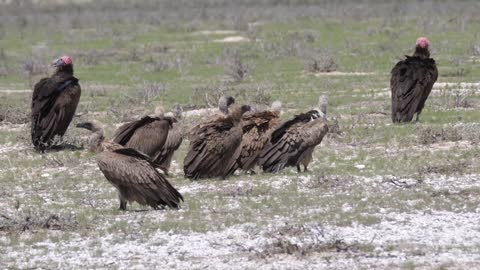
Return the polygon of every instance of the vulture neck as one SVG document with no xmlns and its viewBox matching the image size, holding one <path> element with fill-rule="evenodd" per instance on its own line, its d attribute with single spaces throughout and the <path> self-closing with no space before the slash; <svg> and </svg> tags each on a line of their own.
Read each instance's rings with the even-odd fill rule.
<svg viewBox="0 0 480 270">
<path fill-rule="evenodd" d="M 240 122 L 241 119 L 243 114 L 241 110 L 234 110 L 229 114 L 229 118 L 232 119 L 233 122 Z"/>
<path fill-rule="evenodd" d="M 229 113 L 228 107 L 219 107 L 220 112 L 224 114 L 224 115 L 228 115 Z"/>
<path fill-rule="evenodd" d="M 105 150 L 104 143 L 105 145 L 105 138 L 103 134 L 103 130 L 98 131 L 93 133 L 92 134 L 89 139 L 89 150 L 93 152 L 97 153 L 101 152 Z"/>
<path fill-rule="evenodd" d="M 73 65 L 64 65 L 66 66 L 62 66 L 58 67 L 55 73 L 55 75 L 58 74 L 63 74 L 61 73 L 73 76 L 74 72 L 73 69 Z"/>
<path fill-rule="evenodd" d="M 125 148 L 124 147 L 120 145 L 109 140 L 106 140 L 104 135 L 103 134 L 103 130 L 102 130 L 95 132 L 91 135 L 89 143 L 89 150 L 96 153 L 100 153 L 104 151 L 113 151 L 118 149 Z"/>
<path fill-rule="evenodd" d="M 429 48 L 422 48 L 418 46 L 415 49 L 414 57 L 418 57 L 426 59 L 426 58 L 430 58 L 430 53 L 428 49 Z"/>
</svg>

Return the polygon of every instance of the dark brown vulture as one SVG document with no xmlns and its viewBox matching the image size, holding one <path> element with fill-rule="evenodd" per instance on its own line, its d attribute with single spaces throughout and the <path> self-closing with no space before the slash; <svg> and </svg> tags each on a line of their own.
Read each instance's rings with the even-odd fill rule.
<svg viewBox="0 0 480 270">
<path fill-rule="evenodd" d="M 184 160 L 184 172 L 186 177 L 195 180 L 202 178 L 224 177 L 227 167 L 231 159 L 236 159 L 240 153 L 239 148 L 242 138 L 242 128 L 240 123 L 242 115 L 251 108 L 248 105 L 243 106 L 235 106 L 229 114 L 229 115 L 214 121 L 210 121 L 199 125 L 197 129 L 193 130 L 191 133 L 189 150 Z"/>
<path fill-rule="evenodd" d="M 408 122 L 412 120 L 415 113 L 417 122 L 427 99 L 438 76 L 438 71 L 434 59 L 430 58 L 429 47 L 429 42 L 427 38 L 419 37 L 416 42 L 415 53 L 411 56 L 406 56 L 406 59 L 397 63 L 391 72 L 391 79 L 390 83 L 391 87 L 392 107 L 392 122 Z"/>
<path fill-rule="evenodd" d="M 260 153 L 269 140 L 271 134 L 280 123 L 280 119 L 279 117 L 281 109 L 281 103 L 277 101 L 273 103 L 270 111 L 264 111 L 248 113 L 244 114 L 242 118 L 242 124 L 243 134 L 241 146 L 241 152 L 239 156 L 236 160 L 231 160 L 231 164 L 228 165 L 227 175 L 233 174 L 238 169 L 242 169 L 243 171 L 255 173 L 253 170 L 257 162 Z"/>
<path fill-rule="evenodd" d="M 196 130 L 200 130 L 200 126 L 203 124 L 212 122 L 225 117 L 228 115 L 230 106 L 235 103 L 235 99 L 233 97 L 229 96 L 223 96 L 219 98 L 218 105 L 218 109 L 219 111 L 209 116 L 208 116 L 207 120 L 206 120 L 199 124 L 192 127 L 187 134 L 190 140 L 190 136 L 193 136 L 193 134 Z"/>
<path fill-rule="evenodd" d="M 289 166 L 296 166 L 298 171 L 301 172 L 300 165 L 304 165 L 304 171 L 307 171 L 307 168 L 312 159 L 312 154 L 315 147 L 320 144 L 323 138 L 328 131 L 327 121 L 320 116 L 320 112 L 316 110 L 311 111 L 297 115 L 292 119 L 283 123 L 273 132 L 268 143 L 259 155 L 258 163 L 265 172 L 277 172 Z"/>
<path fill-rule="evenodd" d="M 172 160 L 174 153 L 180 146 L 183 140 L 185 133 L 185 128 L 182 122 L 181 122 L 183 110 L 181 106 L 177 104 L 173 107 L 172 112 L 172 117 L 177 120 L 172 124 L 172 128 L 169 131 L 168 136 L 165 143 L 161 149 L 159 153 L 155 159 L 155 163 L 159 164 L 159 166 L 168 172 L 170 168 Z"/>
<path fill-rule="evenodd" d="M 34 87 L 31 106 L 31 138 L 35 149 L 42 151 L 50 147 L 56 135 L 62 137 L 65 133 L 75 113 L 81 94 L 81 89 L 77 79 L 73 75 L 73 60 L 68 56 L 64 56 L 54 61 L 52 65 L 56 67 L 56 71 L 51 77 L 41 79 Z"/>
<path fill-rule="evenodd" d="M 153 116 L 146 116 L 138 120 L 127 123 L 118 128 L 113 137 L 113 141 L 128 148 L 132 148 L 145 154 L 153 158 L 157 157 L 165 143 L 168 136 L 169 130 L 172 126 L 174 119 L 170 117 L 164 117 L 162 107 L 157 107 Z"/>
<path fill-rule="evenodd" d="M 126 210 L 127 206 L 127 202 L 136 202 L 142 205 L 148 205 L 155 209 L 166 206 L 173 208 L 178 208 L 180 203 L 183 199 L 182 195 L 172 186 L 161 172 L 155 168 L 151 158 L 140 152 L 132 148 L 126 148 L 114 142 L 106 141 L 103 132 L 101 125 L 95 122 L 86 122 L 77 124 L 77 128 L 84 128 L 93 132 L 89 140 L 89 149 L 97 153 L 97 160 L 99 168 L 107 179 L 119 192 L 120 210 Z"/>
</svg>

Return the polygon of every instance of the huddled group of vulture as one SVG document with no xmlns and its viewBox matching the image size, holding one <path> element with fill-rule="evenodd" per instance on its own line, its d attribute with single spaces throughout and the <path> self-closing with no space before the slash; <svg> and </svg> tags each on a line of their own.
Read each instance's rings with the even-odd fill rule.
<svg viewBox="0 0 480 270">
<path fill-rule="evenodd" d="M 234 97 L 224 96 L 219 99 L 219 112 L 186 131 L 182 118 L 183 108 L 176 104 L 168 116 L 159 106 L 153 114 L 120 126 L 111 139 L 105 138 L 102 125 L 94 120 L 77 124 L 77 128 L 84 128 L 91 132 L 88 143 L 89 149 L 97 153 L 98 166 L 108 181 L 118 190 L 121 210 L 126 210 L 128 202 L 136 202 L 142 205 L 148 205 L 155 209 L 166 207 L 178 208 L 183 199 L 182 195 L 166 180 L 174 153 L 186 138 L 189 142 L 188 152 L 184 159 L 184 176 L 193 180 L 205 178 L 227 178 L 239 170 L 254 174 L 256 165 L 265 172 L 275 173 L 289 166 L 307 170 L 315 147 L 319 145 L 328 131 L 328 122 L 326 118 L 326 96 L 320 96 L 320 108 L 295 115 L 292 119 L 284 120 L 280 118 L 281 102 L 274 102 L 269 110 L 254 110 L 248 105 L 236 105 Z M 73 61 L 68 55 L 53 61 L 57 71 L 50 77 L 41 79 L 35 86 L 32 98 L 31 129 L 32 142 L 37 151 L 44 152 L 52 145 L 54 137 L 64 135 L 74 115 L 80 99 L 81 91 L 78 81 L 73 74 Z M 438 74 L 435 62 L 430 56 L 428 38 L 417 38 L 414 54 L 397 63 L 391 71 L 392 122 L 411 122 L 415 113 L 417 122 Z"/>
</svg>

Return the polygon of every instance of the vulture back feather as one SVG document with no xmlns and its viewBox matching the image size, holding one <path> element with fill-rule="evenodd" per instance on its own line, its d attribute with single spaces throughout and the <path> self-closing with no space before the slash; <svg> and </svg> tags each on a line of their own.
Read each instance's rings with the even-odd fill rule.
<svg viewBox="0 0 480 270">
<path fill-rule="evenodd" d="M 320 144 L 323 138 L 328 131 L 327 121 L 320 117 L 319 111 L 313 110 L 306 113 L 295 116 L 294 119 L 288 121 L 283 124 L 274 131 L 269 141 L 261 153 L 259 157 L 258 163 L 265 172 L 277 172 L 288 166 L 298 166 L 307 158 L 311 159 L 311 154 L 316 145 Z M 308 165 L 309 160 L 305 166 Z"/>
<path fill-rule="evenodd" d="M 105 141 L 103 135 L 103 129 L 93 122 L 77 123 L 77 127 L 85 128 L 93 132 L 90 141 L 92 145 L 91 149 L 95 149 L 99 152 L 97 155 L 97 160 L 99 168 L 107 179 L 119 192 L 120 206 L 120 210 L 126 210 L 127 202 L 136 202 L 142 205 L 148 205 L 155 209 L 165 206 L 172 208 L 178 208 L 181 201 L 183 201 L 183 197 L 168 181 L 163 173 L 155 168 L 155 164 L 149 156 L 132 148 L 126 148 L 114 142 Z"/>
<path fill-rule="evenodd" d="M 81 92 L 80 86 L 78 83 L 78 79 L 73 76 L 73 73 L 60 71 L 49 78 L 43 78 L 34 86 L 34 90 L 32 95 L 31 112 L 31 134 L 32 142 L 35 148 L 42 151 L 50 146 L 55 136 L 63 136 L 65 133 L 75 113 L 80 98 Z"/>
<path fill-rule="evenodd" d="M 426 101 L 438 76 L 438 72 L 435 61 L 431 58 L 428 48 L 430 43 L 427 38 L 421 37 L 417 40 L 414 56 L 406 56 L 406 59 L 399 62 L 395 65 L 391 72 L 391 78 L 390 82 L 391 88 L 392 110 L 392 122 L 408 122 L 412 120 L 415 113 L 417 114 L 417 121 L 423 109 Z"/>
<path fill-rule="evenodd" d="M 133 148 L 146 154 L 151 157 L 156 157 L 162 148 L 166 141 L 169 131 L 172 126 L 174 119 L 170 117 L 157 117 L 145 116 L 139 120 L 124 124 L 119 128 L 117 130 L 113 137 L 115 142 L 126 147 Z"/>
</svg>

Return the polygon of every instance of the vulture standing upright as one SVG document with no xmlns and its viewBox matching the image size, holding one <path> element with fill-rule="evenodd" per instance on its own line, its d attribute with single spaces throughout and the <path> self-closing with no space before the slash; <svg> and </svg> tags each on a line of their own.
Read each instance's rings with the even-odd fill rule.
<svg viewBox="0 0 480 270">
<path fill-rule="evenodd" d="M 186 177 L 195 180 L 202 178 L 207 178 L 220 177 L 224 176 L 228 165 L 231 159 L 236 159 L 240 153 L 239 148 L 242 138 L 241 116 L 246 112 L 250 110 L 250 106 L 245 105 L 234 107 L 229 115 L 198 125 L 196 129 L 191 132 L 189 150 L 184 160 L 184 172 Z"/>
<path fill-rule="evenodd" d="M 42 151 L 50 147 L 55 136 L 63 136 L 65 133 L 75 113 L 81 95 L 81 91 L 78 79 L 73 76 L 73 60 L 68 56 L 64 56 L 56 60 L 52 64 L 56 69 L 55 73 L 50 77 L 41 79 L 34 87 L 31 106 L 31 138 L 35 149 Z"/>
<path fill-rule="evenodd" d="M 268 141 L 272 132 L 280 123 L 281 102 L 276 101 L 272 103 L 271 111 L 263 111 L 243 114 L 242 123 L 243 134 L 241 146 L 241 151 L 239 156 L 236 160 L 231 160 L 231 164 L 228 165 L 227 175 L 233 174 L 238 169 L 245 171 L 255 172 L 253 170 L 257 162 L 260 153 Z"/>
<path fill-rule="evenodd" d="M 312 159 L 312 154 L 316 145 L 320 144 L 323 138 L 328 131 L 327 121 L 321 117 L 320 111 L 314 110 L 297 115 L 292 119 L 285 122 L 276 129 L 272 133 L 269 141 L 259 156 L 258 163 L 265 172 L 277 172 L 289 166 L 296 166 L 298 171 L 301 172 L 300 164 L 304 166 L 304 171 L 306 171 L 308 166 Z"/>
<path fill-rule="evenodd" d="M 182 122 L 181 122 L 183 110 L 181 106 L 177 104 L 173 107 L 172 111 L 172 115 L 176 121 L 172 124 L 172 128 L 170 129 L 165 143 L 161 149 L 159 153 L 155 159 L 155 163 L 159 164 L 161 168 L 165 169 L 168 173 L 174 153 L 180 146 L 183 140 L 185 133 L 184 126 Z"/>
<path fill-rule="evenodd" d="M 390 81 L 392 102 L 392 122 L 408 122 L 412 120 L 415 113 L 417 122 L 427 99 L 438 76 L 438 72 L 435 61 L 430 57 L 429 48 L 429 43 L 428 39 L 424 37 L 419 37 L 416 42 L 415 53 L 411 56 L 406 56 L 406 59 L 397 63 L 391 72 L 392 76 Z"/>
<path fill-rule="evenodd" d="M 132 148 L 154 158 L 159 154 L 167 139 L 169 131 L 173 123 L 174 119 L 170 117 L 164 117 L 163 110 L 161 107 L 157 107 L 155 111 L 155 115 L 142 117 L 141 119 L 127 123 L 118 128 L 113 137 L 113 141 L 128 148 Z"/>
<path fill-rule="evenodd" d="M 180 203 L 183 199 L 182 195 L 172 186 L 161 172 L 155 168 L 151 158 L 140 152 L 132 148 L 127 148 L 113 142 L 107 141 L 105 139 L 101 125 L 95 122 L 86 122 L 77 124 L 77 128 L 84 128 L 91 131 L 92 134 L 89 139 L 89 149 L 97 153 L 97 160 L 99 168 L 107 179 L 119 192 L 120 210 L 126 210 L 127 206 L 127 202 L 136 202 L 142 205 L 148 205 L 155 209 L 166 206 L 173 208 L 178 208 Z"/>
</svg>

